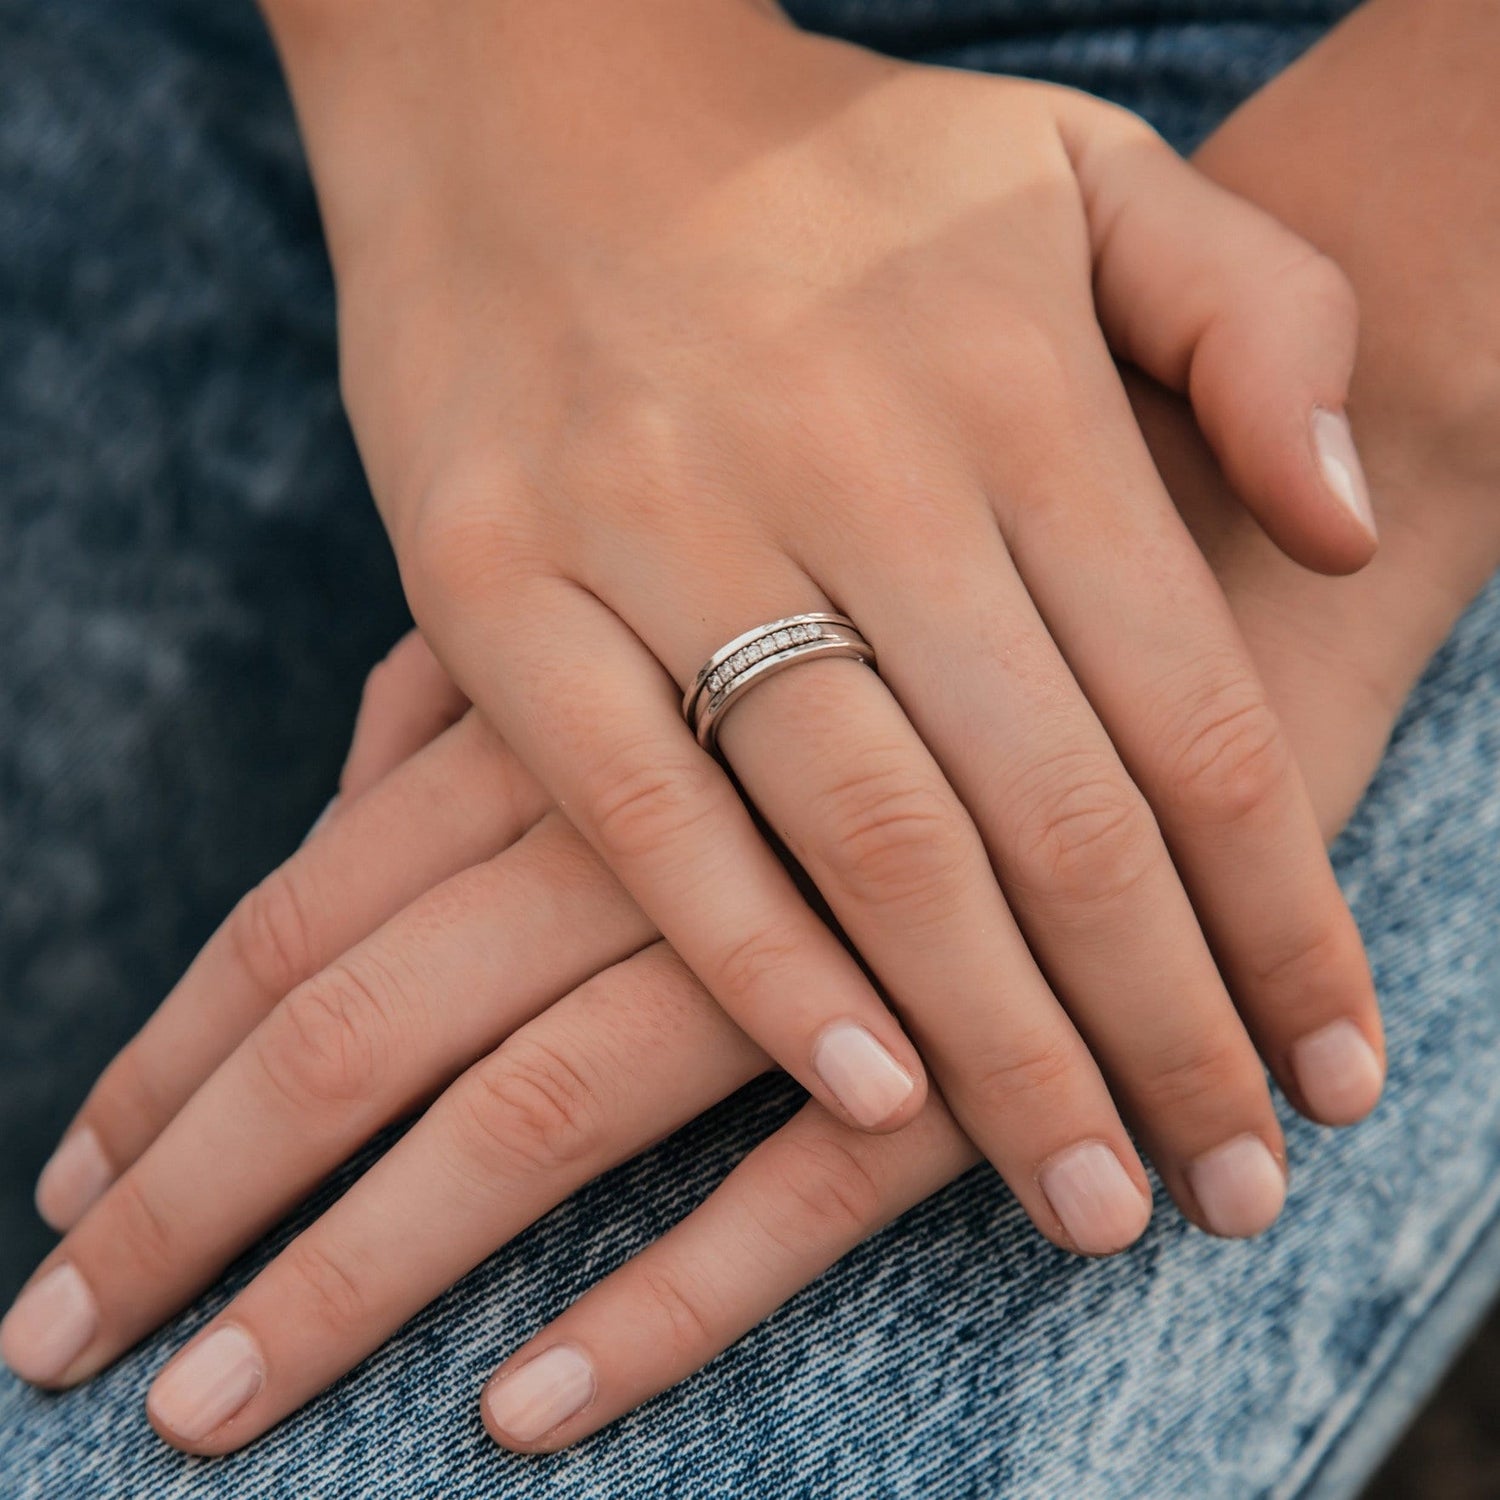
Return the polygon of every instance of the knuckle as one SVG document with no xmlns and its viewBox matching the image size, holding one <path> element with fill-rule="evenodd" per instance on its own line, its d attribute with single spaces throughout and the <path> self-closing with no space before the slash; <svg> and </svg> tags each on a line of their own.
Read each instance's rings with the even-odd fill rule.
<svg viewBox="0 0 1500 1500">
<path fill-rule="evenodd" d="M 1360 312 L 1357 293 L 1350 279 L 1334 259 L 1305 242 L 1299 242 L 1296 252 L 1285 265 L 1281 275 L 1293 286 L 1304 306 L 1313 305 L 1330 318 L 1340 321 L 1352 328 L 1358 324 Z"/>
<path fill-rule="evenodd" d="M 1260 1077 L 1260 1073 L 1234 1050 L 1205 1032 L 1196 1032 L 1157 1052 L 1150 1060 L 1140 1080 L 1140 1088 L 1147 1102 L 1147 1112 L 1162 1119 L 1223 1116 L 1227 1103 L 1246 1098 L 1246 1083 Z"/>
<path fill-rule="evenodd" d="M 1030 432 L 1055 433 L 1079 405 L 1081 390 L 1079 375 L 1056 330 L 1033 316 L 1012 316 L 989 342 L 991 351 L 977 372 L 989 403 L 997 404 L 1008 426 Z"/>
<path fill-rule="evenodd" d="M 1218 826 L 1232 826 L 1257 813 L 1271 802 L 1289 770 L 1288 751 L 1273 709 L 1260 695 L 1225 689 L 1193 722 L 1172 762 L 1171 779 L 1179 805 L 1193 818 Z"/>
<path fill-rule="evenodd" d="M 695 759 L 665 752 L 661 745 L 630 747 L 615 754 L 599 779 L 600 790 L 591 811 L 595 839 L 610 862 L 631 863 L 647 858 L 667 847 L 695 847 L 694 832 L 716 809 L 715 787 L 712 769 Z"/>
<path fill-rule="evenodd" d="M 884 1201 L 882 1184 L 863 1155 L 832 1135 L 820 1134 L 780 1142 L 771 1192 L 771 1207 L 766 1229 L 775 1241 L 804 1254 L 808 1246 L 864 1237 L 881 1218 Z"/>
<path fill-rule="evenodd" d="M 714 967 L 718 982 L 712 988 L 731 1002 L 769 993 L 780 993 L 784 982 L 806 958 L 805 946 L 786 932 L 756 928 L 735 939 L 717 957 Z"/>
<path fill-rule="evenodd" d="M 280 1092 L 298 1108 L 344 1106 L 370 1097 L 381 1080 L 386 1049 L 383 1038 L 388 1026 L 384 1003 L 375 990 L 353 967 L 339 962 L 292 991 L 259 1034 L 258 1053 L 264 1070 Z"/>
<path fill-rule="evenodd" d="M 955 806 L 942 789 L 908 767 L 881 763 L 873 757 L 832 784 L 825 795 L 824 855 L 833 879 L 855 901 L 869 907 L 941 912 L 962 879 L 972 853 Z"/>
<path fill-rule="evenodd" d="M 169 1276 L 176 1268 L 178 1238 L 137 1173 L 128 1171 L 112 1188 L 107 1198 L 109 1256 L 116 1267 L 123 1261 L 133 1273 L 146 1280 L 155 1280 Z"/>
<path fill-rule="evenodd" d="M 516 526 L 497 497 L 505 485 L 479 480 L 458 491 L 427 496 L 415 509 L 401 537 L 402 578 L 419 619 L 427 612 L 492 606 L 505 595 L 505 585 L 525 551 Z"/>
<path fill-rule="evenodd" d="M 499 1163 L 512 1162 L 531 1173 L 550 1173 L 594 1161 L 608 1146 L 603 1104 L 591 1079 L 558 1049 L 534 1039 L 517 1038 L 472 1071 L 467 1086 L 457 1093 L 459 1135 L 465 1155 L 487 1171 Z"/>
<path fill-rule="evenodd" d="M 677 525 L 682 512 L 703 489 L 704 426 L 677 396 L 636 388 L 587 403 L 579 412 L 561 460 L 560 480 L 565 491 L 587 504 L 594 498 L 628 496 L 630 505 L 611 509 L 625 525 L 642 531 Z"/>
<path fill-rule="evenodd" d="M 287 1302 L 298 1308 L 299 1316 L 308 1316 L 321 1333 L 343 1336 L 365 1330 L 370 1322 L 370 1301 L 355 1270 L 338 1254 L 304 1235 L 292 1242 L 283 1253 L 279 1270 L 289 1288 Z"/>
<path fill-rule="evenodd" d="M 647 1264 L 642 1264 L 636 1270 L 636 1284 L 640 1295 L 654 1315 L 653 1324 L 665 1328 L 676 1353 L 687 1354 L 717 1348 L 722 1340 L 716 1333 L 712 1314 L 695 1293 L 689 1292 L 683 1278 Z"/>
<path fill-rule="evenodd" d="M 1302 1010 L 1323 1000 L 1345 999 L 1356 985 L 1368 985 L 1368 968 L 1356 939 L 1340 924 L 1328 922 L 1301 933 L 1252 960 L 1251 982 L 1259 991 Z"/>
<path fill-rule="evenodd" d="M 164 1082 L 157 1077 L 140 1042 L 137 1038 L 125 1044 L 107 1067 L 89 1101 L 87 1112 L 95 1120 L 97 1133 L 104 1139 L 159 1130 L 174 1116 L 181 1102 Z"/>
<path fill-rule="evenodd" d="M 1030 789 L 1023 789 L 1014 849 L 1021 885 L 1037 894 L 1072 905 L 1107 904 L 1127 894 L 1145 875 L 1159 842 L 1154 821 L 1142 796 L 1123 776 L 1093 762 L 1069 758 L 1056 761 L 1039 773 Z"/>
<path fill-rule="evenodd" d="M 238 902 L 227 921 L 226 935 L 239 965 L 266 996 L 283 997 L 317 968 L 306 905 L 296 881 L 283 866 L 262 880 Z"/>
<path fill-rule="evenodd" d="M 1021 1110 L 1045 1109 L 1070 1086 L 1079 1057 L 1063 1035 L 1052 1035 L 1029 1038 L 1013 1038 L 1005 1053 L 981 1057 L 961 1083 L 962 1092 L 973 1100 L 973 1108 L 986 1118 L 994 1119 Z"/>
</svg>

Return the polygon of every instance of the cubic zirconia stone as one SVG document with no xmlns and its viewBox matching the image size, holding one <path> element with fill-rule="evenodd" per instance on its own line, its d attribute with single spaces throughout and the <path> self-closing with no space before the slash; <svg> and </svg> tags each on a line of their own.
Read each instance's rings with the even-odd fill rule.
<svg viewBox="0 0 1500 1500">
<path fill-rule="evenodd" d="M 786 649 L 792 642 L 790 633 L 787 629 L 777 630 L 773 638 L 774 647 L 777 651 Z"/>
</svg>

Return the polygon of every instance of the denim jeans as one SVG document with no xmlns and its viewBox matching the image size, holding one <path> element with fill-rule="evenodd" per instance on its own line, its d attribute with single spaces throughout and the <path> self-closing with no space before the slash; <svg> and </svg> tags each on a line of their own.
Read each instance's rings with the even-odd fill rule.
<svg viewBox="0 0 1500 1500">
<path fill-rule="evenodd" d="M 1144 1242 L 1115 1261 L 1079 1262 L 1040 1240 L 992 1171 L 976 1169 L 867 1243 L 695 1378 L 567 1453 L 541 1460 L 502 1453 L 481 1432 L 476 1393 L 493 1364 L 581 1291 L 676 1220 L 798 1102 L 785 1081 L 764 1080 L 574 1198 L 496 1254 L 343 1381 L 244 1454 L 208 1462 L 175 1454 L 145 1427 L 141 1401 L 154 1370 L 348 1180 L 357 1163 L 195 1305 L 81 1391 L 45 1397 L 0 1374 L 0 1497 L 113 1497 L 709 1496 L 1200 1500 L 1351 1495 L 1500 1281 L 1500 868 L 1500 587 L 1489 589 L 1430 667 L 1336 859 L 1369 944 L 1389 1027 L 1390 1087 L 1369 1123 L 1337 1134 L 1285 1115 L 1294 1182 L 1284 1219 L 1256 1244 L 1220 1243 L 1186 1227 L 1163 1198 Z M 329 792 L 364 670 L 406 623 L 397 583 L 338 408 L 330 287 L 312 199 L 271 52 L 248 0 L 0 0 L 0 1093 L 3 1274 L 11 1286 L 46 1244 L 26 1201 L 37 1167 L 95 1072 L 156 1001 L 235 896 L 288 849 Z M 802 0 L 799 20 L 902 55 L 1063 80 L 1135 106 L 1184 148 L 1319 35 L 1347 5 L 1311 0 L 1165 0 Z"/>
</svg>

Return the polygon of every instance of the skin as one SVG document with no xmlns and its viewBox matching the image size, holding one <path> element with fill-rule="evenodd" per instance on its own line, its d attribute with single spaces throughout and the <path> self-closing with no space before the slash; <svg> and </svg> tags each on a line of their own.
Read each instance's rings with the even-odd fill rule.
<svg viewBox="0 0 1500 1500">
<path fill-rule="evenodd" d="M 1345 571 L 1369 559 L 1374 534 L 1330 489 L 1314 448 L 1314 413 L 1343 409 L 1355 338 L 1350 290 L 1333 264 L 1273 221 L 1193 174 L 1134 118 L 1070 91 L 909 65 L 795 30 L 773 7 L 745 2 L 268 5 L 301 119 L 336 270 L 346 404 L 416 617 L 440 661 L 737 1024 L 845 1124 L 886 1131 L 916 1120 L 930 1076 L 1046 1236 L 1075 1244 L 1044 1188 L 1045 1166 L 1085 1142 L 1112 1151 L 1132 1201 L 1092 1251 L 1118 1250 L 1145 1226 L 1148 1191 L 1127 1121 L 1190 1219 L 1226 1235 L 1258 1232 L 1280 1208 L 1284 1150 L 1262 1063 L 1320 1120 L 1347 1124 L 1375 1103 L 1382 1041 L 1368 970 L 1295 765 L 1231 615 L 1149 459 L 1109 349 L 1185 393 L 1247 505 L 1304 562 Z M 836 606 L 854 616 L 880 656 L 880 676 L 845 660 L 806 664 L 759 687 L 727 716 L 719 743 L 729 769 L 812 881 L 867 967 L 841 945 L 761 834 L 725 766 L 696 745 L 677 708 L 683 687 L 715 648 L 759 621 Z M 1295 1075 L 1298 1044 L 1340 1020 L 1355 1026 L 1374 1059 L 1358 1097 Z M 1272 1186 L 1226 1213 L 1207 1211 L 1194 1179 L 1228 1142 L 1255 1142 Z M 854 1088 L 819 1062 L 831 1040 L 863 1034 L 875 1056 Z"/>
<path fill-rule="evenodd" d="M 90 1096 L 73 1130 L 92 1130 L 119 1180 L 95 1203 L 41 1205 L 69 1234 L 31 1283 L 65 1262 L 80 1269 L 98 1301 L 99 1331 L 79 1357 L 41 1382 L 61 1386 L 86 1378 L 187 1300 L 384 1120 L 422 1109 L 414 1129 L 192 1342 L 232 1325 L 256 1340 L 264 1382 L 237 1415 L 201 1436 L 173 1429 L 152 1406 L 158 1432 L 189 1451 L 218 1454 L 248 1442 L 366 1354 L 437 1292 L 569 1192 L 769 1066 L 768 1056 L 732 1025 L 587 844 L 414 636 L 372 677 L 335 815 L 233 917 Z M 1500 337 L 1492 252 L 1500 211 L 1481 152 L 1446 173 L 1454 131 L 1469 127 L 1490 89 L 1473 62 L 1476 40 L 1408 7 L 1375 5 L 1240 113 L 1204 148 L 1203 163 L 1247 193 L 1262 189 L 1308 236 L 1339 250 L 1366 296 L 1370 351 L 1354 383 L 1355 411 L 1371 414 L 1369 453 L 1386 539 L 1378 560 L 1354 579 L 1318 580 L 1288 562 L 1242 517 L 1182 405 L 1141 383 L 1135 408 L 1196 537 L 1215 567 L 1309 781 L 1324 834 L 1341 826 L 1376 762 L 1396 711 L 1427 657 L 1500 559 L 1496 389 L 1464 380 L 1461 401 L 1432 401 L 1432 385 Z M 879 1137 L 856 1131 L 815 1102 L 747 1158 L 695 1214 L 584 1297 L 502 1366 L 494 1392 L 535 1356 L 564 1344 L 589 1359 L 593 1393 L 575 1417 L 526 1438 L 505 1432 L 488 1398 L 485 1421 L 500 1442 L 545 1451 L 576 1440 L 702 1364 L 857 1242 L 974 1161 L 976 1148 L 934 1096 L 905 1130 Z M 1428 195 L 1410 241 L 1367 242 L 1358 212 L 1398 225 L 1414 182 Z M 1373 79 L 1391 87 L 1387 138 L 1374 140 L 1362 101 Z M 445 1227 L 439 1244 L 391 1230 L 429 1215 Z M 225 1162 L 236 1163 L 234 1194 L 222 1192 Z M 0 1347 L 17 1364 L 9 1319 Z"/>
</svg>

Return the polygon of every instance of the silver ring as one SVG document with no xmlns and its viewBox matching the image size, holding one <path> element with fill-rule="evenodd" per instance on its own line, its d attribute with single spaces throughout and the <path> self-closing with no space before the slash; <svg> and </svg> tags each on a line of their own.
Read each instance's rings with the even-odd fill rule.
<svg viewBox="0 0 1500 1500">
<path fill-rule="evenodd" d="M 875 651 L 849 618 L 835 613 L 805 613 L 774 620 L 737 636 L 713 654 L 693 680 L 683 699 L 682 714 L 702 747 L 713 749 L 718 725 L 727 709 L 755 684 L 792 665 L 819 657 L 852 657 L 875 669 Z"/>
</svg>

